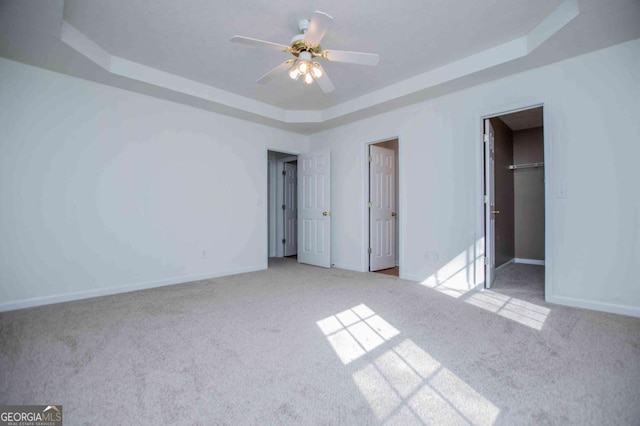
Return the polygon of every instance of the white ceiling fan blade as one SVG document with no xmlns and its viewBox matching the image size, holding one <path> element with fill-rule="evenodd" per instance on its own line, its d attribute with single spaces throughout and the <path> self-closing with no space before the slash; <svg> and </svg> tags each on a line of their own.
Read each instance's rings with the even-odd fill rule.
<svg viewBox="0 0 640 426">
<path fill-rule="evenodd" d="M 304 39 L 306 43 L 313 46 L 318 45 L 328 29 L 330 28 L 333 23 L 333 18 L 329 15 L 323 12 L 316 11 L 313 15 L 308 28 L 305 34 L 305 38 Z"/>
<path fill-rule="evenodd" d="M 325 93 L 329 93 L 335 90 L 335 87 L 329 78 L 325 70 L 321 68 L 322 70 L 322 76 L 318 78 L 314 77 L 317 83 L 321 90 Z"/>
<path fill-rule="evenodd" d="M 354 52 L 333 50 L 327 50 L 323 51 L 323 55 L 327 60 L 335 62 L 353 63 L 354 64 L 376 66 L 379 62 L 379 55 L 375 54 L 358 52 Z"/>
<path fill-rule="evenodd" d="M 253 46 L 266 48 L 274 50 L 283 51 L 288 51 L 289 46 L 257 39 L 241 36 L 236 36 L 232 37 L 230 41 L 233 42 Z"/>
<path fill-rule="evenodd" d="M 286 61 L 265 74 L 256 81 L 260 84 L 265 84 L 272 80 L 272 79 L 285 72 L 292 66 L 292 61 Z"/>
</svg>

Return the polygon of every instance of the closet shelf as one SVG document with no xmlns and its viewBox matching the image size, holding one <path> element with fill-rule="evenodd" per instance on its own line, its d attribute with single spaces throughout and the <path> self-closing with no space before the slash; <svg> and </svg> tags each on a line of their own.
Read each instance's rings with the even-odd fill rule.
<svg viewBox="0 0 640 426">
<path fill-rule="evenodd" d="M 509 166 L 510 171 L 511 170 L 529 168 L 533 168 L 544 167 L 544 162 L 535 162 L 537 163 L 532 163 L 514 164 Z"/>
</svg>

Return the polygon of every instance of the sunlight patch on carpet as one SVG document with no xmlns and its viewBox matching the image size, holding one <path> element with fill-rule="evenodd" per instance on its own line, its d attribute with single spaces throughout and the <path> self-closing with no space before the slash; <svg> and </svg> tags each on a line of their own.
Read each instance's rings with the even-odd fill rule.
<svg viewBox="0 0 640 426">
<path fill-rule="evenodd" d="M 352 375 L 353 380 L 378 420 L 385 423 L 494 424 L 501 410 L 463 380 L 435 359 L 410 339 L 404 339 L 398 345 L 391 340 L 400 335 L 399 331 L 365 305 L 362 304 L 316 322 L 344 366 L 352 364 L 355 370 Z M 380 354 L 372 361 L 365 364 L 354 362 L 368 353 Z"/>
<path fill-rule="evenodd" d="M 456 256 L 438 268 L 438 270 L 419 284 L 440 292 L 454 298 L 458 298 L 473 290 L 479 285 L 481 285 L 484 279 L 482 275 L 483 267 L 483 255 L 482 249 L 483 239 L 480 239 Z"/>
<path fill-rule="evenodd" d="M 399 334 L 399 331 L 392 326 L 365 305 L 362 304 L 318 321 L 317 325 L 324 334 L 341 361 L 346 365 Z"/>
<path fill-rule="evenodd" d="M 437 361 L 410 339 L 406 339 L 381 355 L 373 362 L 360 369 L 353 374 L 354 381 L 372 409 L 378 420 L 391 423 L 407 422 L 433 424 L 494 424 L 501 410 L 452 372 Z"/>
<path fill-rule="evenodd" d="M 547 317 L 551 311 L 550 309 L 525 301 L 498 293 L 487 289 L 481 292 L 476 292 L 465 299 L 465 302 L 497 314 L 514 321 L 537 330 L 542 330 Z"/>
<path fill-rule="evenodd" d="M 419 284 L 454 298 L 463 300 L 467 303 L 509 319 L 539 331 L 543 328 L 545 321 L 551 310 L 541 306 L 489 290 L 477 291 L 484 281 L 484 258 L 483 251 L 484 239 L 482 238 L 438 269 L 435 273 Z"/>
</svg>

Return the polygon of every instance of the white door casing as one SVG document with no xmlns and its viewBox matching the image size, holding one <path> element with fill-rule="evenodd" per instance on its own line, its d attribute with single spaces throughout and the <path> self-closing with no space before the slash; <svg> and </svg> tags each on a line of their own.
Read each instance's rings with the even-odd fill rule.
<svg viewBox="0 0 640 426">
<path fill-rule="evenodd" d="M 484 134 L 483 138 L 485 147 L 485 256 L 487 261 L 485 265 L 485 287 L 490 288 L 495 279 L 495 180 L 495 151 L 494 130 L 489 119 L 485 119 L 484 124 Z"/>
<path fill-rule="evenodd" d="M 297 221 L 297 165 L 291 162 L 284 163 L 284 189 L 283 193 L 284 227 L 284 256 L 291 256 L 297 254 L 297 234 L 298 230 Z"/>
<path fill-rule="evenodd" d="M 369 149 L 370 160 L 369 165 L 369 240 L 370 244 L 369 263 L 370 272 L 395 267 L 395 245 L 396 241 L 395 228 L 396 215 L 395 208 L 395 151 L 370 144 Z"/>
<path fill-rule="evenodd" d="M 298 157 L 298 262 L 329 268 L 331 267 L 330 248 L 331 219 L 330 212 L 330 150 L 322 150 L 297 156 Z"/>
</svg>

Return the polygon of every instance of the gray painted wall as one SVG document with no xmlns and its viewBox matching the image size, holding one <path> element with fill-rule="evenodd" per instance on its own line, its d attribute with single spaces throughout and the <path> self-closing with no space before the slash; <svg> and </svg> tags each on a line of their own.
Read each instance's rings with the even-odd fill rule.
<svg viewBox="0 0 640 426">
<path fill-rule="evenodd" d="M 544 235 L 545 223 L 544 211 L 545 207 L 544 188 L 544 167 L 513 170 L 515 197 L 515 257 L 525 259 L 544 260 Z M 513 157 L 516 164 L 540 162 L 544 161 L 543 127 L 517 131 L 513 133 Z"/>
</svg>

